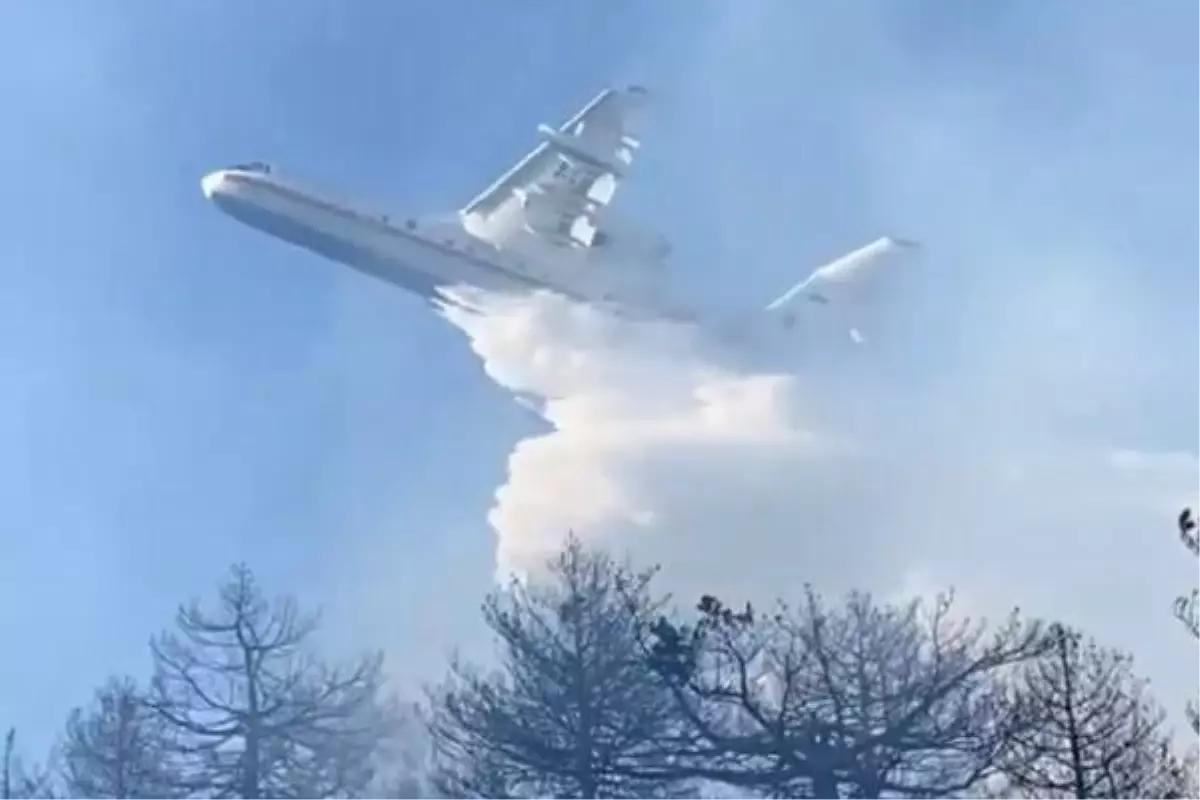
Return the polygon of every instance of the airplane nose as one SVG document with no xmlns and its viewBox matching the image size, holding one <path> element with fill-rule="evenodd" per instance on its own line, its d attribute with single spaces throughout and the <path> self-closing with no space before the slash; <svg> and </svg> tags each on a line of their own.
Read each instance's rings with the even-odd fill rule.
<svg viewBox="0 0 1200 800">
<path fill-rule="evenodd" d="M 224 170 L 219 170 L 207 174 L 202 178 L 201 183 L 202 191 L 206 199 L 213 199 L 214 196 L 220 193 L 227 183 L 227 177 Z"/>
</svg>

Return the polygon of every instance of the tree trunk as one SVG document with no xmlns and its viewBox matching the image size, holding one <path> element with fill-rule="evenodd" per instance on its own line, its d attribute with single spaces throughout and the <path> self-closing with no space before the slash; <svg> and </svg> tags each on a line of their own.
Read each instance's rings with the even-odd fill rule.
<svg viewBox="0 0 1200 800">
<path fill-rule="evenodd" d="M 831 772 L 825 771 L 820 771 L 813 775 L 813 784 L 814 796 L 820 798 L 840 798 L 838 781 L 836 775 Z"/>
<path fill-rule="evenodd" d="M 260 795 L 260 734 L 259 703 L 255 667 L 251 653 L 246 647 L 244 659 L 247 676 L 247 726 L 245 738 L 245 751 L 243 756 L 242 797 L 248 800 L 257 800 Z"/>
<path fill-rule="evenodd" d="M 1075 795 L 1078 798 L 1089 798 L 1089 793 L 1085 780 L 1078 727 L 1075 717 L 1074 688 L 1072 684 L 1072 667 L 1069 657 L 1069 643 L 1066 633 L 1060 629 L 1058 639 L 1059 656 L 1064 678 L 1064 702 L 1067 719 Z"/>
<path fill-rule="evenodd" d="M 11 770 L 12 752 L 14 748 L 15 733 L 15 729 L 10 729 L 6 735 L 3 754 L 3 758 L 2 785 L 0 785 L 0 790 L 2 793 L 3 800 L 8 800 L 11 796 Z"/>
</svg>

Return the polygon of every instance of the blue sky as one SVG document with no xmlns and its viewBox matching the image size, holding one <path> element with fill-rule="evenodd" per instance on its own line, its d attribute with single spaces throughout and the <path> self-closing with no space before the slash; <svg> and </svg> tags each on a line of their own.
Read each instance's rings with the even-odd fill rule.
<svg viewBox="0 0 1200 800">
<path fill-rule="evenodd" d="M 1076 376 L 1049 369 L 1039 378 L 1088 392 L 1090 412 L 1038 419 L 1145 448 L 1196 451 L 1196 8 L 1180 5 L 1015 2 L 995 7 L 920 1 L 880 14 L 861 2 L 800 9 L 784 3 L 335 2 L 331 0 L 116 4 L 23 0 L 0 10 L 0 91 L 7 113 L 0 134 L 4 236 L 0 241 L 4 452 L 0 459 L 0 630 L 19 656 L 0 659 L 0 720 L 43 742 L 110 672 L 145 673 L 147 636 L 167 624 L 178 601 L 209 593 L 229 562 L 246 559 L 270 587 L 330 608 L 337 648 L 386 643 L 407 675 L 434 675 L 447 645 L 471 633 L 478 600 L 491 575 L 494 541 L 486 517 L 512 445 L 536 426 L 482 371 L 461 335 L 407 296 L 243 229 L 205 205 L 197 181 L 208 169 L 260 158 L 389 211 L 449 209 L 464 203 L 532 145 L 535 124 L 562 118 L 603 85 L 638 78 L 668 95 L 662 122 L 622 203 L 673 238 L 685 290 L 698 302 L 762 302 L 795 279 L 797 270 L 891 228 L 939 243 L 941 272 L 919 283 L 943 288 L 898 327 L 938 325 L 981 313 L 1009 325 L 1012 292 L 1047 279 L 1033 269 L 969 271 L 970 258 L 1022 236 L 1021 248 L 1093 247 L 1108 269 L 1077 313 L 1118 309 L 1109 326 L 1066 331 L 1065 342 L 1096 342 L 1096 367 Z M 976 340 L 944 341 L 905 363 L 910 386 L 951 379 Z M 941 117 L 969 120 L 953 137 L 928 125 Z M 378 598 L 368 622 L 346 596 Z M 372 559 L 381 538 L 402 557 Z M 963 208 L 988 208 L 963 225 Z"/>
</svg>

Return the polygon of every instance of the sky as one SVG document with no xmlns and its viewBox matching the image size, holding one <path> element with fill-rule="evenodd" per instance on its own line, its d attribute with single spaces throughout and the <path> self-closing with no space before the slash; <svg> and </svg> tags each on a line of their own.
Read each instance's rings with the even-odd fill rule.
<svg viewBox="0 0 1200 800">
<path fill-rule="evenodd" d="M 0 660 L 0 724 L 17 726 L 36 750 L 110 673 L 147 673 L 147 637 L 167 625 L 178 602 L 210 595 L 230 563 L 246 560 L 272 593 L 291 593 L 325 610 L 327 645 L 336 653 L 383 646 L 401 685 L 438 677 L 450 647 L 479 647 L 478 602 L 497 572 L 534 563 L 566 530 L 664 564 L 664 581 L 683 595 L 702 588 L 743 595 L 792 593 L 807 580 L 832 593 L 855 585 L 889 595 L 954 586 L 967 609 L 990 614 L 1013 605 L 1073 621 L 1129 650 L 1173 704 L 1195 683 L 1195 659 L 1169 608 L 1196 573 L 1173 538 L 1173 513 L 1195 499 L 1197 423 L 1196 8 L 1183 4 L 1009 2 L 981 7 L 924 0 L 884 9 L 873 3 L 377 2 L 285 0 L 99 4 L 24 0 L 0 10 L 1 172 L 0 362 L 7 380 L 0 407 L 6 447 L 0 457 L 0 628 L 13 656 Z M 603 86 L 636 80 L 653 87 L 661 105 L 619 206 L 674 241 L 673 286 L 702 309 L 760 306 L 820 262 L 889 231 L 923 241 L 922 257 L 893 277 L 872 312 L 868 349 L 824 361 L 814 340 L 794 375 L 714 366 L 705 345 L 652 326 L 629 335 L 597 316 L 538 297 L 457 329 L 402 292 L 273 241 L 225 218 L 204 202 L 197 181 L 209 169 L 257 158 L 389 213 L 456 209 L 532 147 L 537 123 L 560 121 Z M 541 419 L 512 401 L 514 387 L 550 398 Z"/>
</svg>

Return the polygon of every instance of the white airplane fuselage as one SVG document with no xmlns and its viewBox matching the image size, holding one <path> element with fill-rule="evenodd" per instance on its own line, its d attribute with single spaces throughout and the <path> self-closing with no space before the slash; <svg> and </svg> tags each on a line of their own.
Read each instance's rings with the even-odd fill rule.
<svg viewBox="0 0 1200 800">
<path fill-rule="evenodd" d="M 589 286 L 586 280 L 564 280 L 561 267 L 556 274 L 547 260 L 525 248 L 501 247 L 469 232 L 457 215 L 447 219 L 397 218 L 352 207 L 306 190 L 267 172 L 259 165 L 218 170 L 202 178 L 203 194 L 225 213 L 254 228 L 405 289 L 435 303 L 448 301 L 442 291 L 459 285 L 494 292 L 517 293 L 548 289 L 578 301 L 620 305 L 633 313 L 641 304 L 635 296 L 620 296 L 616 287 Z M 559 259 L 571 261 L 569 253 Z"/>
</svg>

